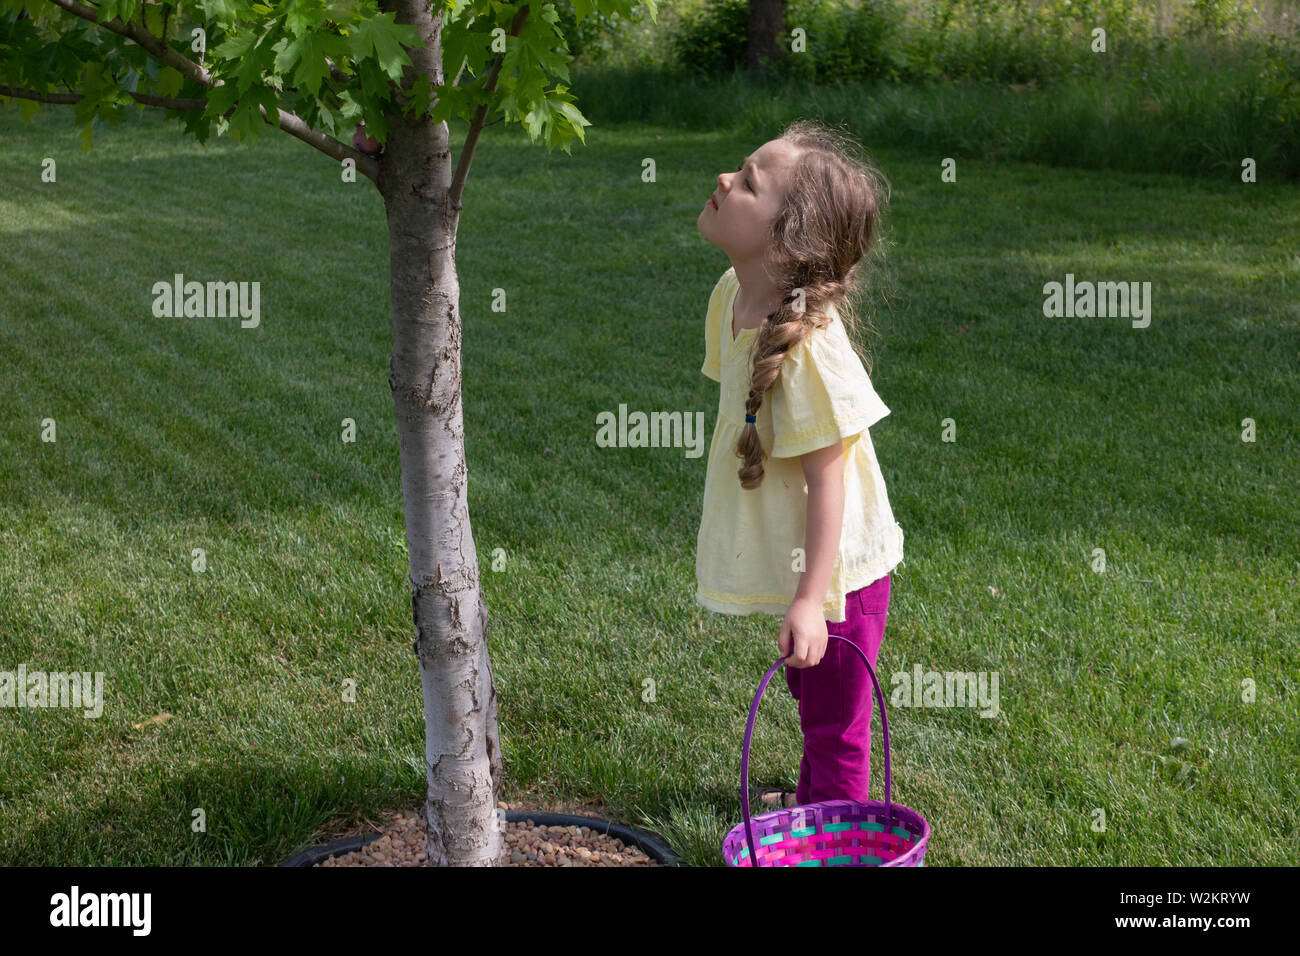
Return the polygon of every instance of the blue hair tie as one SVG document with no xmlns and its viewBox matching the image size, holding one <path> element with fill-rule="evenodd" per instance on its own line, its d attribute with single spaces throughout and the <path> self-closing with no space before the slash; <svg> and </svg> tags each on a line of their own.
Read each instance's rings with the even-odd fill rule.
<svg viewBox="0 0 1300 956">
<path fill-rule="evenodd" d="M 746 423 L 756 423 L 756 416 L 751 414 L 747 413 L 745 417 Z"/>
</svg>

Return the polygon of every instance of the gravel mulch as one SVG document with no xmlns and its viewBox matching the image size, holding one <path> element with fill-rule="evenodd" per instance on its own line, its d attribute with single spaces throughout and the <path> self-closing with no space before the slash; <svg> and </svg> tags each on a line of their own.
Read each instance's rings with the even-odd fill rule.
<svg viewBox="0 0 1300 956">
<path fill-rule="evenodd" d="M 612 866 L 663 866 L 636 846 L 629 846 L 611 835 L 606 835 L 591 827 L 538 825 L 530 821 L 508 821 L 506 825 L 504 854 L 497 866 Z M 396 813 L 382 828 L 384 835 L 356 851 L 330 858 L 315 865 L 321 867 L 372 866 L 424 866 L 427 858 L 425 850 L 426 830 L 422 810 Z M 500 809 L 513 809 L 504 803 L 499 803 Z M 514 809 L 538 809 L 518 807 Z"/>
</svg>

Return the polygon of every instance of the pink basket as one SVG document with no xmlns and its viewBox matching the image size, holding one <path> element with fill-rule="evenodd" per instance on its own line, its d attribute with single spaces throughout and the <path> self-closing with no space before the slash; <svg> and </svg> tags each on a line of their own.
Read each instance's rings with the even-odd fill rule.
<svg viewBox="0 0 1300 956">
<path fill-rule="evenodd" d="M 749 810 L 748 764 L 751 740 L 759 703 L 776 670 L 786 661 L 778 658 L 762 680 L 751 706 L 742 751 L 742 805 L 745 823 L 733 827 L 724 840 L 722 851 L 727 866 L 923 866 L 931 827 L 921 813 L 893 803 L 888 722 L 882 688 L 864 652 L 850 641 L 833 633 L 827 637 L 844 641 L 858 654 L 871 677 L 884 731 L 886 801 L 833 800 L 781 809 L 751 818 Z"/>
</svg>

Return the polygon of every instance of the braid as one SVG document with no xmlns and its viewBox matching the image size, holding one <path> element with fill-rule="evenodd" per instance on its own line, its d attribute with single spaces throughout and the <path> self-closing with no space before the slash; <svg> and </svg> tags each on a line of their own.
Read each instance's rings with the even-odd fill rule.
<svg viewBox="0 0 1300 956">
<path fill-rule="evenodd" d="M 831 278 L 805 284 L 791 289 L 777 310 L 765 317 L 751 349 L 750 386 L 745 406 L 746 414 L 756 416 L 766 394 L 779 375 L 787 352 L 801 344 L 804 339 L 816 329 L 825 328 L 829 321 L 821 312 L 821 305 L 842 295 L 846 283 Z M 745 462 L 738 472 L 742 488 L 751 489 L 760 486 L 764 474 L 763 461 L 768 455 L 762 447 L 755 423 L 746 423 L 737 444 L 736 453 Z"/>
</svg>

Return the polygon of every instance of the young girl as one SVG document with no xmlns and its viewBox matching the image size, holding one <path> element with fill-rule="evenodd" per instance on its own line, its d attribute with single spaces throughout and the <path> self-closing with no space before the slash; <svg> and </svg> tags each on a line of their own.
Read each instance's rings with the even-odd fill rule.
<svg viewBox="0 0 1300 956">
<path fill-rule="evenodd" d="M 818 124 L 799 120 L 720 178 L 697 223 L 702 235 L 725 252 L 733 265 L 719 278 L 708 303 L 703 374 L 721 384 L 717 422 L 710 447 L 697 552 L 697 603 L 724 614 L 784 614 L 778 641 L 790 693 L 798 702 L 804 745 L 797 790 L 769 792 L 763 799 L 790 806 L 833 799 L 867 800 L 874 691 L 859 656 L 827 633 L 847 638 L 862 649 L 875 668 L 887 616 L 892 570 L 902 559 L 903 532 L 894 520 L 868 429 L 888 413 L 855 351 L 837 306 L 847 304 L 860 263 L 875 237 L 888 186 L 874 166 L 851 155 L 851 140 Z"/>
</svg>

